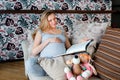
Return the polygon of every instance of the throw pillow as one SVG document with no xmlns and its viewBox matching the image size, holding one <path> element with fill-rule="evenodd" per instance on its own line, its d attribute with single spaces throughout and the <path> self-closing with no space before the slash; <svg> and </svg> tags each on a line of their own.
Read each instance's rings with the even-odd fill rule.
<svg viewBox="0 0 120 80">
<path fill-rule="evenodd" d="M 80 41 L 84 38 L 86 38 L 86 32 L 88 24 L 86 23 L 87 24 L 82 23 L 78 24 L 78 23 L 73 25 L 76 27 L 73 28 L 72 35 L 72 44 L 76 44 L 80 43 Z"/>
<path fill-rule="evenodd" d="M 78 23 L 73 25 L 76 27 L 73 28 L 72 37 L 72 44 L 76 44 L 81 42 L 79 41 L 83 39 L 83 38 L 94 39 L 94 41 L 98 42 L 99 40 L 100 42 L 101 37 L 104 33 L 105 32 L 107 27 L 108 27 L 109 23 L 110 22 L 105 22 L 107 23 L 82 23 L 78 24 Z"/>
<path fill-rule="evenodd" d="M 46 72 L 53 80 L 66 80 L 65 73 L 64 72 L 64 68 L 68 65 L 65 64 L 66 60 L 71 59 L 72 59 L 73 56 L 72 55 L 68 55 L 66 56 L 61 56 L 53 58 L 39 58 L 38 62 L 40 65 Z"/>
<path fill-rule="evenodd" d="M 120 43 L 119 39 L 120 41 L 120 37 L 119 33 L 120 33 L 119 29 L 109 28 L 107 28 L 107 30 L 102 39 L 97 51 L 96 51 L 95 55 L 93 59 L 94 59 L 94 65 L 98 73 L 98 75 L 101 79 L 102 80 L 119 80 L 120 78 L 120 44 L 118 43 Z M 116 44 L 117 43 L 119 44 Z"/>
<path fill-rule="evenodd" d="M 107 27 L 108 27 L 109 23 L 95 23 L 91 23 L 89 26 L 88 24 L 88 27 L 86 31 L 86 36 L 89 38 L 91 38 L 98 42 L 102 41 L 101 40 L 101 38 L 105 32 Z M 90 25 L 92 24 L 93 24 L 94 25 Z"/>
</svg>

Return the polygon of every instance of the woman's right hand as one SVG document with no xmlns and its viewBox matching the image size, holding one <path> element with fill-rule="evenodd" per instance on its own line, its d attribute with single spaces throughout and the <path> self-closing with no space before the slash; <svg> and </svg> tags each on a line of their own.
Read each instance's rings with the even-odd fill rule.
<svg viewBox="0 0 120 80">
<path fill-rule="evenodd" d="M 54 38 L 49 38 L 49 42 L 54 42 L 61 43 L 62 42 L 61 39 L 60 39 L 56 37 Z"/>
</svg>

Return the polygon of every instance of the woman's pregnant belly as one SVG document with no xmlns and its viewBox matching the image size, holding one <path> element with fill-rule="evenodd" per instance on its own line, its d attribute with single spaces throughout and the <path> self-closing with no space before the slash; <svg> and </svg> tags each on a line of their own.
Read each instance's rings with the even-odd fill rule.
<svg viewBox="0 0 120 80">
<path fill-rule="evenodd" d="M 43 57 L 53 57 L 57 56 L 61 54 L 64 54 L 66 51 L 65 44 L 63 43 L 50 43 L 41 51 L 40 56 Z"/>
</svg>

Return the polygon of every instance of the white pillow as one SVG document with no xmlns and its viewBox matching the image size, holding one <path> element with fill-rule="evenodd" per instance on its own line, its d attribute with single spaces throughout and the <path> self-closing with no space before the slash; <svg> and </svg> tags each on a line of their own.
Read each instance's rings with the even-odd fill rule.
<svg viewBox="0 0 120 80">
<path fill-rule="evenodd" d="M 80 41 L 84 38 L 88 38 L 86 36 L 86 32 L 88 24 L 86 23 L 87 24 L 81 23 L 79 24 L 75 24 L 74 26 L 76 27 L 73 28 L 72 35 L 72 44 L 76 44 L 80 43 Z"/>
<path fill-rule="evenodd" d="M 68 50 L 67 48 L 66 54 L 70 54 L 83 51 L 86 51 L 88 45 L 91 41 L 92 40 L 87 40 L 89 41 L 85 41 L 77 44 L 72 45 Z"/>
<path fill-rule="evenodd" d="M 101 37 L 104 33 L 106 29 L 109 25 L 110 23 L 109 22 L 101 23 L 96 23 L 92 22 L 94 23 L 86 23 L 74 24 L 75 27 L 73 28 L 72 37 L 72 44 L 80 43 L 79 42 L 80 40 L 84 38 L 93 39 L 98 42 L 100 41 Z"/>
<path fill-rule="evenodd" d="M 105 22 L 107 23 L 94 23 L 94 25 L 92 26 L 89 25 L 87 31 L 86 32 L 88 37 L 93 39 L 98 42 L 100 42 L 101 38 L 102 37 L 106 30 L 106 28 L 107 28 L 109 23 Z M 92 27 L 93 27 L 93 28 L 92 29 Z"/>
</svg>

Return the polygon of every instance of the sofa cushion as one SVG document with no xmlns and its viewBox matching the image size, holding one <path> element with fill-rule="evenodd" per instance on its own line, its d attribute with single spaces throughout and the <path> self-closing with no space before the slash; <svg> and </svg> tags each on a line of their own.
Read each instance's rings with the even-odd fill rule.
<svg viewBox="0 0 120 80">
<path fill-rule="evenodd" d="M 64 69 L 67 65 L 65 63 L 66 60 L 71 59 L 72 59 L 73 56 L 71 55 L 67 55 L 69 56 L 61 56 L 49 59 L 50 58 L 39 58 L 39 63 L 49 76 L 54 80 L 66 80 L 65 73 L 64 74 Z"/>
</svg>

